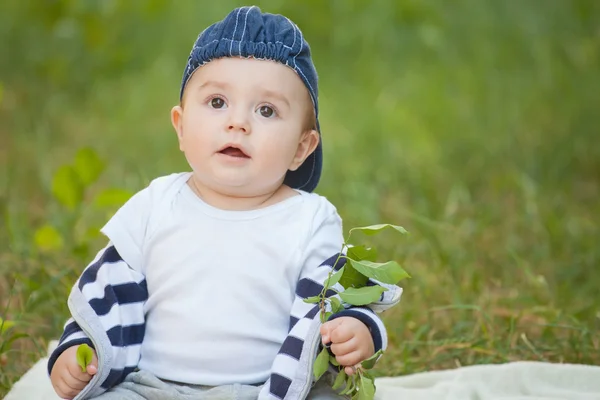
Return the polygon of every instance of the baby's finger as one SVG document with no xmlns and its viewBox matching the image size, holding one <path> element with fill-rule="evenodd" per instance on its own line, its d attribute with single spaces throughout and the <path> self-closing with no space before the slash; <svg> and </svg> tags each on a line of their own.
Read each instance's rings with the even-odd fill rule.
<svg viewBox="0 0 600 400">
<path fill-rule="evenodd" d="M 353 375 L 361 368 L 360 364 L 353 366 L 349 366 L 345 367 L 345 372 L 348 376 L 352 376 Z"/>
<path fill-rule="evenodd" d="M 52 382 L 52 385 L 54 389 L 58 396 L 62 399 L 67 398 L 67 393 L 65 393 L 64 386 L 65 386 L 63 382 L 61 381 L 57 382 Z"/>
<path fill-rule="evenodd" d="M 73 399 L 80 391 L 69 386 L 65 380 L 62 380 L 57 383 L 55 387 L 56 391 L 60 398 L 65 399 Z"/>
<path fill-rule="evenodd" d="M 349 325 L 339 324 L 335 329 L 330 332 L 330 338 L 332 343 L 342 343 L 348 341 L 354 337 L 354 331 L 347 326 Z"/>
<path fill-rule="evenodd" d="M 361 362 L 361 357 L 360 352 L 356 351 L 354 351 L 354 352 L 346 354 L 342 356 L 336 356 L 336 360 L 340 365 L 345 366 L 353 366 Z"/>
<path fill-rule="evenodd" d="M 68 364 L 67 370 L 69 375 L 76 379 L 87 383 L 91 380 L 92 376 L 86 372 L 83 372 L 81 368 L 76 362 L 73 362 Z"/>
<path fill-rule="evenodd" d="M 340 319 L 334 319 L 334 320 L 326 322 L 320 327 L 320 332 L 322 336 L 322 342 L 325 346 L 326 345 L 331 342 L 331 332 L 336 329 L 337 326 L 341 324 L 342 320 Z"/>
<path fill-rule="evenodd" d="M 86 372 L 91 376 L 95 375 L 97 373 L 98 367 L 98 362 L 97 357 L 95 352 L 94 351 L 92 360 L 90 363 L 86 368 Z"/>
<path fill-rule="evenodd" d="M 88 383 L 90 381 L 83 380 L 73 376 L 66 373 L 63 379 L 63 380 L 68 386 L 69 388 L 74 389 L 79 391 L 83 389 Z"/>
<path fill-rule="evenodd" d="M 358 350 L 357 347 L 356 341 L 357 340 L 353 339 L 342 343 L 335 343 L 331 345 L 331 351 L 337 356 L 343 356 Z"/>
<path fill-rule="evenodd" d="M 94 365 L 91 364 L 87 366 L 86 369 L 87 374 L 91 376 L 95 375 L 97 372 L 97 367 Z"/>
<path fill-rule="evenodd" d="M 63 377 L 63 381 L 70 387 L 74 389 L 83 388 L 90 382 L 79 378 L 72 375 L 67 372 Z"/>
</svg>

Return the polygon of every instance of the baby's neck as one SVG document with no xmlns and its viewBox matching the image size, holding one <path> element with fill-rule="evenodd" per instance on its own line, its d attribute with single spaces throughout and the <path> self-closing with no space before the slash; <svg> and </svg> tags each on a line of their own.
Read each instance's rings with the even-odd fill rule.
<svg viewBox="0 0 600 400">
<path fill-rule="evenodd" d="M 254 195 L 247 196 L 226 194 L 212 189 L 198 183 L 192 175 L 187 183 L 193 192 L 206 203 L 213 207 L 223 210 L 232 211 L 245 211 L 257 209 L 269 206 L 277 203 L 290 197 L 297 195 L 298 193 L 289 187 L 283 184 L 273 190 Z"/>
</svg>

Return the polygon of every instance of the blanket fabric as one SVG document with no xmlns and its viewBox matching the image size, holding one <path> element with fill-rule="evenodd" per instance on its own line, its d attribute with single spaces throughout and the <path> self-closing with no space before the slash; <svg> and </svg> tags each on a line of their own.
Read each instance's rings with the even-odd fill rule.
<svg viewBox="0 0 600 400">
<path fill-rule="evenodd" d="M 567 364 L 556 364 L 540 362 L 513 362 L 505 364 L 468 366 L 451 370 L 426 372 L 397 377 L 377 378 L 376 383 L 377 391 L 376 400 L 600 400 L 600 367 L 596 366 Z M 4 400 L 59 400 L 52 388 L 46 370 L 48 359 L 44 358 L 37 362 L 14 386 Z M 52 342 L 50 351 L 56 346 L 58 342 Z"/>
</svg>

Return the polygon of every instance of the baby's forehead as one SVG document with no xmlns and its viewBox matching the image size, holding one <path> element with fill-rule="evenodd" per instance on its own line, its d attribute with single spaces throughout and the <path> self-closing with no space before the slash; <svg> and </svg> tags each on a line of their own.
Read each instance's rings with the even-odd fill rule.
<svg viewBox="0 0 600 400">
<path fill-rule="evenodd" d="M 206 89 L 213 88 L 227 90 L 238 90 L 253 93 L 285 97 L 287 102 L 303 102 L 310 99 L 310 94 L 295 70 L 279 62 L 254 58 L 227 57 L 213 60 L 198 68 L 192 76 L 189 83 L 190 88 Z"/>
</svg>

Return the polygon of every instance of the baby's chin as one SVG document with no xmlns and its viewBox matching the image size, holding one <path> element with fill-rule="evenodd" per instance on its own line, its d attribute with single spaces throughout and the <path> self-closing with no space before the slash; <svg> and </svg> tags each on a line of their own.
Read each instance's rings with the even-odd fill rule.
<svg viewBox="0 0 600 400">
<path fill-rule="evenodd" d="M 279 181 L 273 182 L 257 181 L 236 176 L 221 176 L 212 178 L 212 180 L 200 181 L 201 184 L 217 194 L 233 198 L 244 198 L 259 197 L 271 194 L 279 189 L 283 182 Z"/>
</svg>

